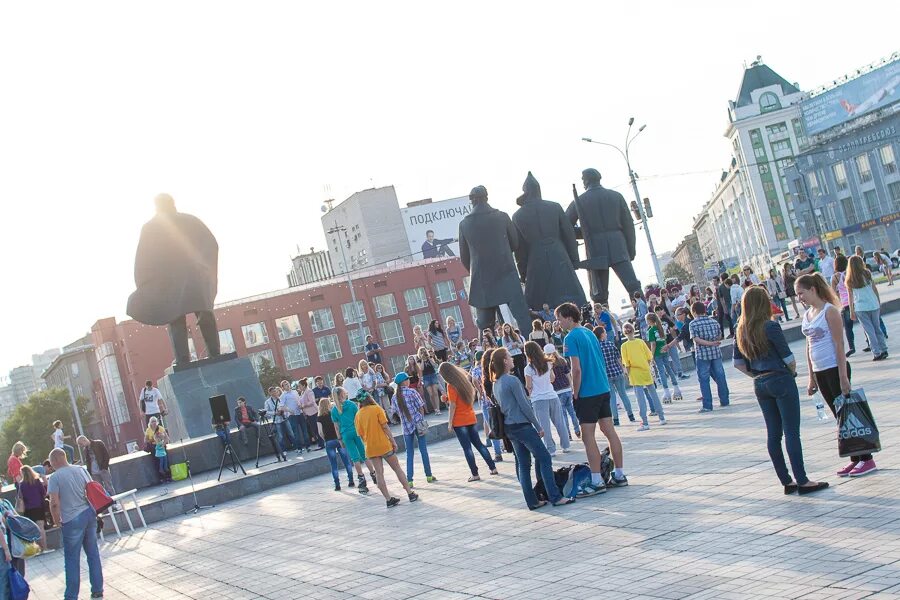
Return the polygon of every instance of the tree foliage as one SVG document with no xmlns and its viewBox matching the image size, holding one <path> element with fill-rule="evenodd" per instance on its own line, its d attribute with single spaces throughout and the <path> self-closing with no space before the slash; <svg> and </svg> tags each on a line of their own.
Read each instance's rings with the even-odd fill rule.
<svg viewBox="0 0 900 600">
<path fill-rule="evenodd" d="M 664 267 L 663 272 L 664 277 L 668 278 L 675 277 L 683 284 L 689 283 L 693 276 L 679 263 L 673 261 L 670 262 Z"/>
<path fill-rule="evenodd" d="M 262 357 L 259 363 L 259 372 L 258 377 L 263 390 L 264 395 L 268 395 L 268 389 L 273 386 L 278 386 L 282 380 L 290 380 L 289 376 L 280 370 L 279 366 L 266 358 Z"/>
<path fill-rule="evenodd" d="M 72 437 L 65 442 L 74 447 L 77 433 L 69 392 L 65 388 L 57 387 L 39 391 L 31 395 L 26 402 L 16 407 L 12 414 L 4 423 L 0 432 L 0 448 L 5 452 L 9 452 L 16 441 L 21 441 L 29 448 L 27 464 L 39 464 L 45 460 L 53 448 L 52 436 L 53 430 L 52 423 L 56 420 L 62 421 L 65 435 Z M 79 397 L 76 401 L 83 425 L 90 422 L 89 398 Z"/>
</svg>

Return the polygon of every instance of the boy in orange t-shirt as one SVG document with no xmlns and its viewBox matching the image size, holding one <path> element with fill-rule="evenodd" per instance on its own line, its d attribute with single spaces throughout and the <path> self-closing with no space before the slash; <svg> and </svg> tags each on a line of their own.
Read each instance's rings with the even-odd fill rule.
<svg viewBox="0 0 900 600">
<path fill-rule="evenodd" d="M 390 508 L 399 504 L 400 500 L 390 495 L 384 477 L 384 468 L 382 460 L 386 461 L 407 493 L 410 502 L 415 502 L 419 496 L 410 488 L 405 474 L 401 468 L 396 454 L 397 444 L 388 426 L 386 414 L 370 394 L 366 393 L 360 400 L 360 408 L 355 418 L 355 428 L 365 445 L 366 456 L 371 462 L 374 467 L 377 478 L 377 485 L 386 500 L 386 506 Z"/>
</svg>

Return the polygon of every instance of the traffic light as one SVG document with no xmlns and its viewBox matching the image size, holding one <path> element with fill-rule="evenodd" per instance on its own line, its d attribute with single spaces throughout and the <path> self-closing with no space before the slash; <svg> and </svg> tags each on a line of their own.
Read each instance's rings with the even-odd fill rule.
<svg viewBox="0 0 900 600">
<path fill-rule="evenodd" d="M 634 216 L 635 220 L 639 222 L 643 219 L 641 219 L 640 209 L 638 205 L 636 200 L 631 200 L 631 209 Z"/>
<path fill-rule="evenodd" d="M 645 214 L 648 219 L 652 217 L 653 216 L 649 198 L 644 198 L 643 200 L 644 206 L 644 210 Z"/>
</svg>

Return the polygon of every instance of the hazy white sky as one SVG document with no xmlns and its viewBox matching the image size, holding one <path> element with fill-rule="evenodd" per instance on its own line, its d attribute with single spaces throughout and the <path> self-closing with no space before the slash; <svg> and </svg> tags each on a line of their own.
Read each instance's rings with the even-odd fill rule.
<svg viewBox="0 0 900 600">
<path fill-rule="evenodd" d="M 427 197 L 440 199 L 464 195 L 477 183 L 487 186 L 493 205 L 511 212 L 528 169 L 540 180 L 545 198 L 567 203 L 582 168 L 597 166 L 610 188 L 626 183 L 625 162 L 613 151 L 579 141 L 584 135 L 620 144 L 630 115 L 648 127 L 632 148 L 633 164 L 655 213 L 651 226 L 658 252 L 674 249 L 713 190 L 718 170 L 727 165 L 726 105 L 737 93 L 744 63 L 759 54 L 777 72 L 807 90 L 896 50 L 897 2 L 874 2 L 845 21 L 847 2 L 794 3 L 761 1 L 732 10 L 721 3 L 373 2 L 217 2 L 24 2 L 0 4 L 0 177 L 2 270 L 0 372 L 30 361 L 30 354 L 72 342 L 102 316 L 122 317 L 132 281 L 133 254 L 141 224 L 152 216 L 152 197 L 163 190 L 172 194 L 181 210 L 201 216 L 220 242 L 219 301 L 282 288 L 294 247 L 324 246 L 318 212 L 327 185 L 338 200 L 371 185 L 395 185 L 401 203 Z M 643 234 L 639 232 L 637 271 L 648 282 L 653 274 Z M 655 176 L 700 171 L 700 175 Z"/>
</svg>

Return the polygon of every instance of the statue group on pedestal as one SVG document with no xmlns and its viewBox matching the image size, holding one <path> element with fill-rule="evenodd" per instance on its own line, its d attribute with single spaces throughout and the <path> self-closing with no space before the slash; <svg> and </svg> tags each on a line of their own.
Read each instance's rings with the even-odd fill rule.
<svg viewBox="0 0 900 600">
<path fill-rule="evenodd" d="M 476 309 L 478 326 L 482 329 L 494 326 L 499 306 L 506 303 L 521 329 L 530 322 L 529 307 L 537 309 L 544 304 L 554 307 L 565 302 L 585 303 L 584 292 L 575 272 L 578 267 L 588 269 L 592 301 L 608 303 L 609 269 L 614 271 L 630 295 L 642 288 L 632 266 L 636 253 L 635 229 L 628 207 L 622 195 L 602 187 L 600 173 L 595 169 L 587 169 L 581 173 L 585 192 L 573 200 L 565 212 L 558 203 L 542 199 L 539 181 L 529 172 L 517 203 L 520 207 L 510 218 L 507 214 L 488 205 L 487 190 L 482 186 L 475 187 L 469 195 L 474 209 L 459 225 L 460 258 L 471 276 L 469 302 Z M 584 239 L 587 259 L 580 261 L 577 249 L 577 238 Z"/>
</svg>

